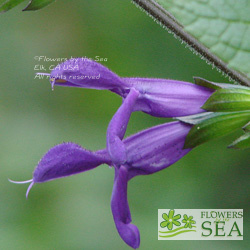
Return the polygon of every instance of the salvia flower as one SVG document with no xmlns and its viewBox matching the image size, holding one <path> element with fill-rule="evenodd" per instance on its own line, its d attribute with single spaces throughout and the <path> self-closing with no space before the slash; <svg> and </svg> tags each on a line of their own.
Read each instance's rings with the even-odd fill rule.
<svg viewBox="0 0 250 250">
<path fill-rule="evenodd" d="M 53 89 L 55 85 L 70 87 L 76 87 L 103 90 L 109 90 L 119 95 L 124 99 L 128 97 L 129 92 L 133 89 L 139 94 L 136 97 L 129 97 L 133 99 L 135 98 L 134 104 L 131 108 L 130 112 L 137 111 L 142 111 L 156 117 L 170 117 L 185 116 L 203 112 L 204 110 L 200 108 L 215 90 L 187 82 L 163 79 L 145 78 L 128 78 L 120 77 L 104 66 L 92 60 L 85 58 L 73 58 L 56 66 L 50 75 L 50 79 Z"/>
<path fill-rule="evenodd" d="M 173 122 L 153 127 L 136 134 L 123 140 L 132 111 L 141 111 L 157 117 L 177 117 L 191 115 L 205 111 L 200 108 L 207 100 L 215 90 L 186 82 L 162 79 L 136 78 L 126 78 L 120 77 L 105 67 L 98 63 L 86 58 L 73 58 L 55 67 L 53 71 L 49 74 L 51 83 L 53 89 L 55 85 L 103 90 L 109 90 L 121 96 L 124 101 L 113 117 L 109 124 L 107 131 L 107 141 L 105 149 L 94 152 L 88 151 L 76 144 L 72 143 L 64 143 L 51 148 L 44 156 L 38 164 L 34 172 L 31 180 L 18 183 L 25 183 L 30 182 L 26 195 L 27 196 L 32 186 L 36 183 L 41 183 L 55 179 L 65 177 L 92 169 L 102 164 L 106 164 L 114 167 L 115 171 L 114 183 L 111 201 L 111 209 L 116 227 L 122 239 L 130 246 L 134 248 L 138 248 L 140 243 L 140 237 L 138 228 L 130 222 L 132 221 L 127 198 L 127 186 L 130 179 L 138 175 L 146 175 L 154 173 L 168 167 L 188 153 L 191 149 L 183 149 L 185 139 L 192 126 L 181 122 Z"/>
<path fill-rule="evenodd" d="M 33 184 L 40 183 L 80 173 L 93 169 L 102 164 L 106 164 L 114 167 L 115 171 L 114 185 L 111 200 L 111 208 L 115 224 L 118 232 L 121 237 L 127 244 L 133 248 L 138 248 L 140 243 L 140 236 L 138 228 L 131 223 L 131 216 L 127 198 L 127 189 L 128 181 L 135 176 L 152 174 L 166 168 L 187 154 L 192 149 L 183 149 L 185 138 L 191 127 L 190 125 L 177 121 L 156 126 L 142 131 L 123 140 L 121 147 L 117 146 L 117 154 L 119 159 L 119 150 L 126 153 L 122 164 L 117 164 L 118 160 L 113 160 L 110 155 L 107 149 L 104 149 L 94 152 L 89 151 L 74 143 L 66 143 L 60 144 L 50 149 L 43 157 L 38 164 L 34 171 L 32 179 L 28 181 L 19 183 L 31 183 L 27 191 L 26 196 L 27 196 Z"/>
</svg>

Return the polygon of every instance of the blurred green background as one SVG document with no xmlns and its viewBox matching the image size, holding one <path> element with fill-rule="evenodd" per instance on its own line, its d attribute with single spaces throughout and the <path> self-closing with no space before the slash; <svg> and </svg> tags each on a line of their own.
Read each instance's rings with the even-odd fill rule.
<svg viewBox="0 0 250 250">
<path fill-rule="evenodd" d="M 199 76 L 213 81 L 224 82 L 229 81 L 193 53 L 129 1 L 119 0 L 81 0 L 57 2 L 38 12 L 20 12 L 27 2 L 0 16 L 0 58 L 0 87 L 0 127 L 1 131 L 0 152 L 0 249 L 130 249 L 120 238 L 114 226 L 110 207 L 114 171 L 103 165 L 90 172 L 34 186 L 27 202 L 25 196 L 27 185 L 15 185 L 8 182 L 7 177 L 18 181 L 32 178 L 32 172 L 38 161 L 49 148 L 64 141 L 72 141 L 92 150 L 104 148 L 106 129 L 110 119 L 121 103 L 121 98 L 107 91 L 101 91 L 56 87 L 52 93 L 49 81 L 34 79 L 34 68 L 38 63 L 34 56 L 61 57 L 93 57 L 98 56 L 109 59 L 104 64 L 121 76 L 133 76 L 167 78 L 192 81 L 192 76 Z M 128 195 L 133 221 L 141 231 L 141 249 L 247 249 L 246 241 L 157 241 L 157 209 L 162 208 L 244 208 L 245 236 L 247 231 L 248 193 L 248 180 L 247 169 L 249 165 L 248 152 L 230 150 L 225 147 L 242 131 L 237 131 L 234 135 L 213 141 L 197 148 L 171 167 L 154 175 L 135 178 L 129 184 Z M 168 120 L 153 118 L 143 113 L 134 113 L 129 124 L 127 135 Z M 50 63 L 40 63 L 48 67 Z"/>
</svg>

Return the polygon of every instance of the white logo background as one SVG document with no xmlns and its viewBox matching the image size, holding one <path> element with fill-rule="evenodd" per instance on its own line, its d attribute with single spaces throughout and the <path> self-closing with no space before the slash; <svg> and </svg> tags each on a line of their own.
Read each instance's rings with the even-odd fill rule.
<svg viewBox="0 0 250 250">
<path fill-rule="evenodd" d="M 158 240 L 243 240 L 243 209 L 158 209 Z M 169 230 L 165 222 L 164 226 L 166 227 L 161 227 L 161 223 L 165 221 L 162 216 L 165 212 L 165 214 L 169 215 L 170 210 L 174 210 L 174 214 L 173 217 L 179 214 L 181 215 L 180 219 L 176 220 L 181 223 L 179 227 L 173 224 L 172 230 Z M 185 223 L 181 221 L 184 219 L 184 215 L 187 215 L 187 217 L 193 216 L 192 220 L 196 222 L 192 224 L 192 228 L 186 227 L 185 229 Z"/>
</svg>

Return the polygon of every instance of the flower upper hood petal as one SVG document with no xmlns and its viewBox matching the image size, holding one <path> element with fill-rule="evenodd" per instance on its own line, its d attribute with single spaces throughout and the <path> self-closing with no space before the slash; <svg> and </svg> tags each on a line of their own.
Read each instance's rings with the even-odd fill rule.
<svg viewBox="0 0 250 250">
<path fill-rule="evenodd" d="M 72 87 L 78 87 L 85 88 L 102 90 L 106 89 L 115 91 L 119 92 L 123 88 L 125 87 L 125 83 L 121 78 L 104 66 L 96 62 L 86 58 L 73 58 L 66 61 L 56 66 L 51 73 L 50 77 L 52 85 L 58 85 Z"/>
</svg>

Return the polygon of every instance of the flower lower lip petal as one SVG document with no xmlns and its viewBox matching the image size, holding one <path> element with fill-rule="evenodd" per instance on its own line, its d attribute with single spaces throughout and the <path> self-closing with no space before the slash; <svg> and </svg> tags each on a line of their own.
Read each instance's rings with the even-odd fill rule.
<svg viewBox="0 0 250 250">
<path fill-rule="evenodd" d="M 34 183 L 41 182 L 49 181 L 58 178 L 66 177 L 75 174 L 90 170 L 100 165 L 105 163 L 110 164 L 109 156 L 105 155 L 100 155 L 90 151 L 84 149 L 78 145 L 73 143 L 64 143 L 56 146 L 50 149 L 44 156 L 38 164 L 34 172 L 33 179 Z"/>
<path fill-rule="evenodd" d="M 119 169 L 115 167 L 115 177 L 112 195 L 111 202 L 111 207 L 115 224 L 118 232 L 122 239 L 131 247 L 135 249 L 139 247 L 140 241 L 140 235 L 139 231 L 137 227 L 131 223 L 131 216 L 127 199 L 127 190 L 128 174 L 128 170 L 122 165 Z"/>
</svg>

